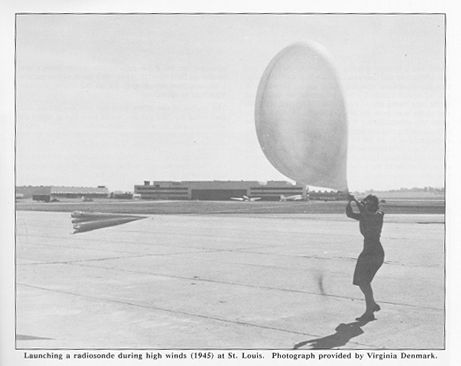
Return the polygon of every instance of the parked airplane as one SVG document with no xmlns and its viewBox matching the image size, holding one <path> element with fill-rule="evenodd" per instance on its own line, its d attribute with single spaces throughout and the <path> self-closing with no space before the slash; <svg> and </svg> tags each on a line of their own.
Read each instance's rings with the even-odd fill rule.
<svg viewBox="0 0 461 366">
<path fill-rule="evenodd" d="M 231 200 L 240 201 L 253 202 L 261 199 L 261 197 L 251 197 L 251 198 L 245 195 L 241 197 L 231 197 Z"/>
<path fill-rule="evenodd" d="M 294 195 L 286 197 L 287 196 L 281 195 L 280 197 L 280 201 L 296 201 L 305 200 L 305 197 L 302 195 Z"/>
</svg>

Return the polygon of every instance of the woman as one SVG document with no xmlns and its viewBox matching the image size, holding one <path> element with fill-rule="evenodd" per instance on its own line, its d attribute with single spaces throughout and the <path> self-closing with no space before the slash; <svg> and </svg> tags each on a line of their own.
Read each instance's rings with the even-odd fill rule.
<svg viewBox="0 0 461 366">
<path fill-rule="evenodd" d="M 360 233 L 364 236 L 364 243 L 363 250 L 358 258 L 353 278 L 353 284 L 359 286 L 365 297 L 366 309 L 365 313 L 356 320 L 363 321 L 370 321 L 375 319 L 374 312 L 379 311 L 380 307 L 374 300 L 371 283 L 378 270 L 382 265 L 384 260 L 384 251 L 380 241 L 380 237 L 382 229 L 384 213 L 379 210 L 379 201 L 377 197 L 373 195 L 368 195 L 363 202 L 359 202 L 354 196 L 349 195 L 349 201 L 346 207 L 346 215 L 351 218 L 359 220 Z M 351 203 L 355 202 L 359 210 L 359 213 L 354 212 Z"/>
</svg>

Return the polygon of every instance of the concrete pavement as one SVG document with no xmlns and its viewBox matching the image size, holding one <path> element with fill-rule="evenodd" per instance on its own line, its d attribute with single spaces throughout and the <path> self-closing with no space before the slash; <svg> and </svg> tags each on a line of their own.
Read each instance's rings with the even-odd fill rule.
<svg viewBox="0 0 461 366">
<path fill-rule="evenodd" d="M 360 290 L 351 284 L 356 258 L 363 246 L 357 222 L 340 215 L 262 215 L 156 216 L 126 224 L 73 235 L 69 213 L 17 211 L 16 251 L 17 315 L 16 344 L 19 349 L 41 348 L 46 349 L 295 349 L 444 349 L 444 228 L 442 215 L 386 215 L 382 239 L 387 259 L 373 282 L 376 300 L 382 307 L 375 321 L 362 325 L 354 319 L 364 311 L 364 303 Z"/>
</svg>

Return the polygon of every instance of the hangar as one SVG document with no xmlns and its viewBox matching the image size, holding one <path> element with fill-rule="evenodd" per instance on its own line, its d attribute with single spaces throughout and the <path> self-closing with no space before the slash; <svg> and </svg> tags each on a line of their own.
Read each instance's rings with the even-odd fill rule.
<svg viewBox="0 0 461 366">
<path fill-rule="evenodd" d="M 68 198 L 80 198 L 84 197 L 89 198 L 106 198 L 110 195 L 108 190 L 105 186 L 91 187 L 75 187 L 53 186 L 25 186 L 21 187 L 16 187 L 16 194 L 22 194 L 24 198 L 31 198 L 36 201 L 43 201 L 48 202 L 53 199 Z"/>
</svg>

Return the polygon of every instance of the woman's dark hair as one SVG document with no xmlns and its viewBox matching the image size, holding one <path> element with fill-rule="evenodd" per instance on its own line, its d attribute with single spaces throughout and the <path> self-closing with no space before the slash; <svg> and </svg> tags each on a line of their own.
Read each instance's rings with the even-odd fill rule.
<svg viewBox="0 0 461 366">
<path fill-rule="evenodd" d="M 379 206 L 379 200 L 377 196 L 373 195 L 369 194 L 371 195 L 366 196 L 364 200 L 365 201 L 372 201 L 375 205 L 378 210 Z"/>
</svg>

